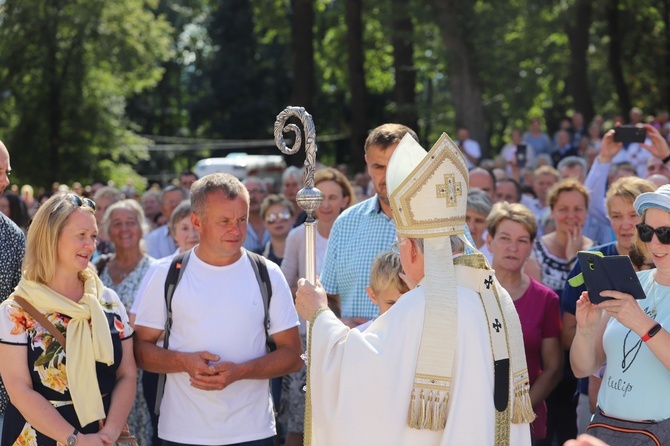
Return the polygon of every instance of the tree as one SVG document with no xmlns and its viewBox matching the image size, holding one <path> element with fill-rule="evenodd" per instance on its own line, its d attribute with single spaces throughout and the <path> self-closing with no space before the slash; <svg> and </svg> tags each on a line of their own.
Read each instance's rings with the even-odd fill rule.
<svg viewBox="0 0 670 446">
<path fill-rule="evenodd" d="M 364 170 L 364 144 L 368 130 L 368 93 L 365 74 L 365 62 L 363 48 L 362 0 L 344 0 L 345 8 L 345 21 L 347 29 L 346 37 L 347 51 L 348 82 L 350 90 L 351 130 L 351 164 L 356 172 Z"/>
<path fill-rule="evenodd" d="M 28 156 L 14 156 L 12 161 L 20 178 L 43 186 L 54 181 L 78 180 L 85 181 L 110 174 L 99 161 L 104 159 L 132 162 L 142 156 L 141 151 L 129 151 L 128 146 L 146 144 L 141 138 L 135 137 L 124 114 L 125 98 L 156 83 L 162 73 L 155 63 L 167 57 L 167 39 L 168 25 L 150 12 L 151 2 L 142 0 L 120 0 L 113 2 L 98 0 L 65 1 L 7 0 L 0 7 L 0 80 L 10 100 L 2 102 L 3 114 L 12 118 L 0 123 L 7 135 L 6 140 L 13 149 L 26 148 Z"/>
<path fill-rule="evenodd" d="M 415 31 L 410 8 L 405 7 L 407 3 L 405 0 L 391 0 L 392 17 L 391 30 L 391 37 L 393 48 L 395 81 L 394 86 L 394 93 L 397 109 L 396 114 L 398 122 L 414 129 L 418 129 L 418 113 L 416 99 L 416 67 L 414 61 L 414 35 Z"/>
<path fill-rule="evenodd" d="M 456 122 L 459 127 L 466 127 L 473 138 L 481 143 L 484 157 L 488 155 L 488 142 L 484 110 L 482 102 L 482 87 L 480 83 L 476 62 L 475 49 L 472 39 L 474 31 L 474 15 L 471 1 L 466 0 L 433 0 L 433 7 L 436 12 L 436 20 L 440 29 L 449 60 L 447 66 L 450 79 L 452 97 L 456 114 Z"/>
<path fill-rule="evenodd" d="M 592 0 L 576 0 L 575 4 L 566 17 L 565 29 L 567 34 L 570 48 L 570 59 L 569 63 L 570 73 L 568 88 L 574 102 L 575 109 L 583 114 L 586 122 L 590 122 L 595 114 L 588 78 L 588 71 L 587 52 L 590 42 L 590 29 L 593 13 L 593 7 Z"/>
</svg>

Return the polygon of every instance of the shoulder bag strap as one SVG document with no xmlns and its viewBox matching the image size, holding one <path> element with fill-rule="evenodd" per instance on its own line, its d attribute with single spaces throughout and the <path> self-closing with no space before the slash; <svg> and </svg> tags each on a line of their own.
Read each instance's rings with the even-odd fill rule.
<svg viewBox="0 0 670 446">
<path fill-rule="evenodd" d="M 169 345 L 169 340 L 172 323 L 172 299 L 176 288 L 185 270 L 191 251 L 175 255 L 172 261 L 165 281 L 164 290 L 164 295 L 166 306 L 166 319 L 164 331 L 163 348 L 168 349 Z M 165 386 L 166 374 L 163 373 L 158 375 L 158 380 L 156 398 L 156 403 L 154 409 L 155 414 L 159 416 L 160 408 Z"/>
<path fill-rule="evenodd" d="M 23 298 L 19 296 L 14 296 L 13 299 L 16 302 L 35 320 L 47 330 L 59 343 L 63 347 L 64 351 L 66 347 L 66 340 L 62 333 L 40 312 L 31 304 Z"/>
<path fill-rule="evenodd" d="M 274 350 L 272 341 L 268 333 L 270 326 L 269 306 L 272 295 L 272 287 L 265 259 L 261 256 L 253 252 L 247 251 L 251 261 L 252 266 L 258 282 L 263 300 L 265 315 L 265 321 L 266 343 L 270 350 Z"/>
</svg>

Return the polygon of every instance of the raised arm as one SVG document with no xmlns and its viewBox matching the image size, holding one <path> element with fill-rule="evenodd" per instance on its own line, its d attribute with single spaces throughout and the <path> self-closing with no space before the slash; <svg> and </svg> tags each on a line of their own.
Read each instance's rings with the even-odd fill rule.
<svg viewBox="0 0 670 446">
<path fill-rule="evenodd" d="M 587 292 L 583 292 L 576 306 L 576 316 L 577 326 L 575 335 L 570 350 L 570 362 L 572 370 L 576 377 L 581 378 L 587 377 L 596 372 L 606 360 L 602 343 L 603 336 L 609 317 L 603 314 L 602 310 L 590 302 Z"/>
</svg>

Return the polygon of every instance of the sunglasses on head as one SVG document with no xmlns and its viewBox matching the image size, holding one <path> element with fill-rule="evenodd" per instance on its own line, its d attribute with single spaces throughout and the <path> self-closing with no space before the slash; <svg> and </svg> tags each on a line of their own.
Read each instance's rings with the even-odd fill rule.
<svg viewBox="0 0 670 446">
<path fill-rule="evenodd" d="M 275 213 L 270 213 L 266 215 L 266 222 L 270 224 L 274 223 L 277 221 L 287 221 L 291 218 L 290 212 L 286 211 L 281 211 L 283 212 Z"/>
<path fill-rule="evenodd" d="M 61 201 L 54 209 L 54 211 L 59 208 L 62 203 L 66 200 L 68 200 L 75 204 L 78 207 L 87 206 L 91 208 L 95 211 L 96 209 L 96 205 L 94 201 L 88 198 L 83 198 L 75 194 L 69 193 L 64 196 Z"/>
<path fill-rule="evenodd" d="M 665 244 L 670 244 L 670 227 L 663 227 L 655 228 L 643 223 L 636 225 L 637 232 L 639 237 L 641 241 L 647 243 L 651 242 L 654 233 L 656 234 L 658 239 L 660 243 Z"/>
</svg>

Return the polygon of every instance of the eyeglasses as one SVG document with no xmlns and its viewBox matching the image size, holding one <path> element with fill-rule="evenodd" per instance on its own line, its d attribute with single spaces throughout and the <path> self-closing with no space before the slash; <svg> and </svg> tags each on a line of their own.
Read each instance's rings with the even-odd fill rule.
<svg viewBox="0 0 670 446">
<path fill-rule="evenodd" d="M 271 213 L 266 215 L 266 220 L 265 218 L 266 223 L 271 224 L 275 223 L 277 221 L 283 221 L 281 222 L 288 221 L 291 217 L 290 212 L 286 211 L 283 211 L 279 213 Z"/>
<path fill-rule="evenodd" d="M 70 193 L 65 195 L 59 203 L 53 210 L 52 212 L 56 211 L 61 205 L 67 199 L 73 203 L 78 207 L 87 206 L 91 208 L 95 211 L 96 209 L 96 205 L 94 201 L 88 198 L 84 198 L 79 196 L 75 194 Z"/>
<path fill-rule="evenodd" d="M 660 243 L 665 244 L 670 244 L 670 227 L 663 227 L 655 228 L 643 223 L 636 225 L 637 232 L 639 237 L 641 241 L 646 243 L 651 242 L 654 233 L 656 234 L 658 239 Z"/>
<path fill-rule="evenodd" d="M 405 239 L 397 241 L 391 245 L 391 251 L 396 254 L 400 254 L 400 245 L 406 241 L 408 239 L 404 238 Z"/>
</svg>

